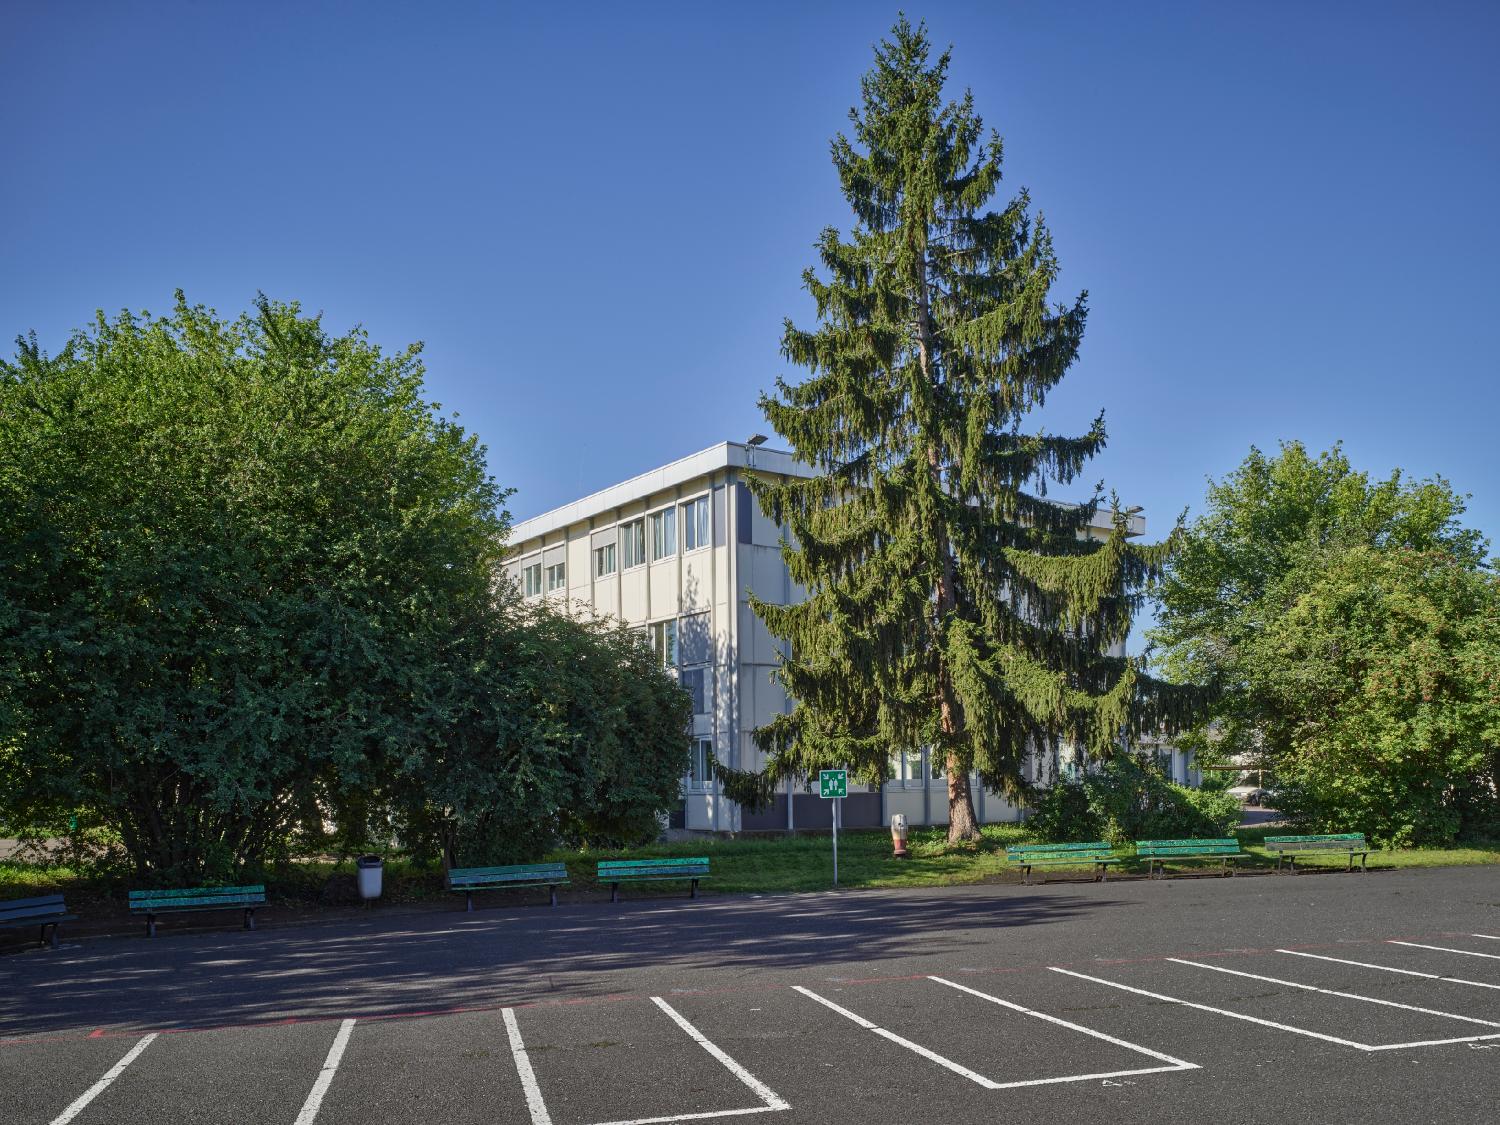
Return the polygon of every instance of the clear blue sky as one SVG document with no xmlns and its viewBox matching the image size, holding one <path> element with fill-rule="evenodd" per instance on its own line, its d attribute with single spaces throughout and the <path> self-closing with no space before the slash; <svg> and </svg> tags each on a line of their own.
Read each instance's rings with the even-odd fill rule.
<svg viewBox="0 0 1500 1125">
<path fill-rule="evenodd" d="M 98 308 L 165 310 L 175 287 L 227 314 L 247 308 L 257 290 L 324 312 L 331 330 L 362 323 L 387 346 L 425 340 L 431 393 L 488 444 L 490 465 L 523 518 L 720 440 L 764 430 L 755 396 L 788 368 L 777 353 L 782 317 L 810 318 L 799 277 L 820 227 L 849 225 L 826 154 L 897 4 L 507 4 L 51 3 L 5 0 L 0 8 L 0 263 L 0 334 L 35 330 L 50 351 Z M 980 113 L 1006 138 L 1008 185 L 1029 187 L 1052 227 L 1064 270 L 1060 298 L 1087 287 L 1093 310 L 1081 360 L 1045 413 L 1053 429 L 1080 430 L 1103 407 L 1112 438 L 1094 471 L 1161 530 L 1249 449 L 1296 437 L 1318 450 L 1341 438 L 1357 466 L 1444 475 L 1472 496 L 1471 522 L 1500 540 L 1496 308 L 1500 293 L 1500 5 L 1448 3 L 990 3 L 909 5 L 954 52 L 953 92 L 972 86 Z"/>
</svg>

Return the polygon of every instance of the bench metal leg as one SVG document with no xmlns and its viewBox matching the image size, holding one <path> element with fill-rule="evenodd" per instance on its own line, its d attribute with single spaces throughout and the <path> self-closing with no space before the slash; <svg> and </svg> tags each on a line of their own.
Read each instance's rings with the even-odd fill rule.
<svg viewBox="0 0 1500 1125">
<path fill-rule="evenodd" d="M 690 899 L 697 899 L 698 881 L 696 878 L 691 880 Z"/>
<path fill-rule="evenodd" d="M 154 938 L 156 936 L 156 922 L 154 914 L 147 914 L 147 932 L 148 938 Z"/>
<path fill-rule="evenodd" d="M 618 883 L 613 883 L 611 886 L 611 902 L 614 903 L 618 902 Z"/>
<path fill-rule="evenodd" d="M 550 905 L 555 908 L 557 904 L 557 890 L 556 885 L 550 885 L 549 889 Z"/>
<path fill-rule="evenodd" d="M 473 913 L 474 909 L 472 891 L 466 891 L 466 912 Z"/>
<path fill-rule="evenodd" d="M 1361 863 L 1361 872 L 1367 872 L 1367 853 L 1360 853 Z M 1351 860 L 1351 870 L 1352 868 L 1352 858 Z"/>
<path fill-rule="evenodd" d="M 1098 875 L 1097 876 L 1096 881 L 1103 883 L 1103 882 L 1107 881 L 1107 866 L 1101 864 L 1097 866 Z"/>
<path fill-rule="evenodd" d="M 53 949 L 58 948 L 58 938 L 57 933 L 60 923 L 41 923 L 39 933 L 39 947 L 46 947 L 48 944 L 48 930 L 50 926 L 52 932 L 50 944 Z"/>
<path fill-rule="evenodd" d="M 255 931 L 255 917 L 254 919 L 255 909 L 253 907 L 244 909 L 244 927 L 246 930 Z"/>
</svg>

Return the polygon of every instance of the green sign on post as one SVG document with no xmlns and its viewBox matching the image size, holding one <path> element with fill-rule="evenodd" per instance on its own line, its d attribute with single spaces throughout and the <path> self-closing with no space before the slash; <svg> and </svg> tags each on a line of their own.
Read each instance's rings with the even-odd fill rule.
<svg viewBox="0 0 1500 1125">
<path fill-rule="evenodd" d="M 835 800 L 832 811 L 833 881 L 834 886 L 838 886 L 838 868 L 837 837 L 840 814 L 840 799 L 847 796 L 847 771 L 843 769 L 820 770 L 819 776 L 820 798 Z"/>
<path fill-rule="evenodd" d="M 823 770 L 819 772 L 820 792 L 820 798 L 841 798 L 847 796 L 847 771 L 840 769 L 834 770 Z"/>
</svg>

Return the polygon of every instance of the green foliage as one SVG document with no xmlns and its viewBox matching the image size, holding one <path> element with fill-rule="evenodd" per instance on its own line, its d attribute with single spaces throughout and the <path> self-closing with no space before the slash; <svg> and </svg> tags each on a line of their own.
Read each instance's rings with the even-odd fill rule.
<svg viewBox="0 0 1500 1125">
<path fill-rule="evenodd" d="M 1457 834 L 1484 834 L 1500 819 L 1495 790 L 1500 739 L 1500 586 L 1484 564 L 1485 540 L 1459 524 L 1464 502 L 1441 480 L 1411 482 L 1398 472 L 1376 483 L 1352 469 L 1338 448 L 1314 458 L 1292 442 L 1271 459 L 1256 451 L 1224 482 L 1210 485 L 1208 512 L 1194 524 L 1162 587 L 1160 623 L 1152 636 L 1168 676 L 1217 687 L 1219 699 L 1211 744 L 1222 757 L 1237 753 L 1270 770 L 1281 809 L 1309 830 L 1364 832 L 1373 839 L 1396 844 L 1451 842 Z"/>
<path fill-rule="evenodd" d="M 611 629 L 520 610 L 496 578 L 509 520 L 476 440 L 424 399 L 418 347 L 387 356 L 359 331 L 333 338 L 295 306 L 260 301 L 258 313 L 227 322 L 180 295 L 169 317 L 100 317 L 54 358 L 24 339 L 14 362 L 0 362 L 0 823 L 85 844 L 99 830 L 117 834 L 139 881 L 235 881 L 302 846 L 354 847 L 404 834 L 416 844 L 488 854 L 531 854 L 562 836 L 584 840 L 639 839 L 675 797 L 687 750 L 683 693 Z"/>
<path fill-rule="evenodd" d="M 451 864 L 460 866 L 531 861 L 563 841 L 575 846 L 617 846 L 641 843 L 659 834 L 659 817 L 677 803 L 688 756 L 689 699 L 633 634 L 608 623 L 568 616 L 551 608 L 510 605 L 507 612 L 470 631 L 467 664 L 446 682 L 449 694 L 433 703 L 443 734 L 406 762 L 393 794 L 407 847 L 441 849 Z"/>
<path fill-rule="evenodd" d="M 1494 787 L 1500 776 L 1500 579 L 1471 569 L 1448 553 L 1382 550 L 1364 545 L 1331 554 L 1322 565 L 1294 570 L 1278 586 L 1285 612 L 1270 621 L 1245 656 L 1254 689 L 1277 715 L 1267 730 L 1272 741 L 1279 807 L 1296 821 L 1330 831 L 1361 831 L 1387 845 L 1448 844 L 1459 835 L 1492 832 L 1500 807 Z"/>
<path fill-rule="evenodd" d="M 1102 830 L 1099 819 L 1090 805 L 1088 792 L 1081 781 L 1060 778 L 1051 785 L 1038 788 L 1027 800 L 1028 814 L 1025 824 L 1042 842 L 1066 842 L 1093 841 L 1100 838 Z"/>
<path fill-rule="evenodd" d="M 1103 838 L 1117 845 L 1144 839 L 1210 838 L 1228 836 L 1240 818 L 1240 803 L 1228 793 L 1197 790 L 1172 783 L 1152 764 L 1120 753 L 1079 781 L 1061 780 L 1032 797 L 1027 825 L 1044 841 L 1065 842 Z"/>
<path fill-rule="evenodd" d="M 1002 146 L 974 112 L 971 97 L 944 102 L 949 55 L 931 61 L 928 35 L 902 19 L 878 49 L 852 120 L 854 138 L 836 137 L 832 160 L 856 222 L 848 238 L 826 229 L 817 243 L 823 270 L 804 273 L 820 324 L 812 331 L 786 323 L 782 352 L 810 376 L 761 400 L 768 421 L 818 477 L 754 482 L 763 510 L 792 533 L 783 557 L 808 598 L 792 607 L 752 602 L 772 633 L 793 642 L 778 674 L 797 706 L 757 733 L 773 778 L 848 764 L 866 782 L 884 778 L 894 749 L 931 745 L 947 765 L 953 838 L 975 835 L 968 773 L 1007 793 L 1018 793 L 1031 748 L 1063 736 L 1104 757 L 1122 734 L 1189 717 L 1193 694 L 1155 685 L 1131 659 L 1107 655 L 1125 636 L 1146 582 L 1168 557 L 1168 547 L 1131 545 L 1125 515 L 1116 511 L 1104 539 L 1090 535 L 1102 496 L 1076 506 L 1047 501 L 1048 483 L 1071 484 L 1106 440 L 1102 418 L 1083 436 L 1061 437 L 1021 428 L 1076 360 L 1086 317 L 1086 297 L 1053 307 L 1049 295 L 1059 269 L 1049 232 L 1023 192 L 997 211 L 985 209 L 1000 185 Z"/>
</svg>

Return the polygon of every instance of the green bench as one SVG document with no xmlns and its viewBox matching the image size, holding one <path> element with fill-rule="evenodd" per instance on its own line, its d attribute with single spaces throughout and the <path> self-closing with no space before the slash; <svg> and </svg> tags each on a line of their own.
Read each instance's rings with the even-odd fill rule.
<svg viewBox="0 0 1500 1125">
<path fill-rule="evenodd" d="M 77 916 L 67 913 L 62 894 L 55 894 L 24 899 L 0 901 L 0 928 L 22 928 L 34 925 L 39 926 L 39 945 L 48 945 L 48 929 L 51 929 L 51 947 L 58 948 L 58 930 L 61 922 L 75 920 Z"/>
<path fill-rule="evenodd" d="M 205 887 L 181 889 L 132 891 L 128 894 L 130 914 L 146 915 L 148 937 L 156 937 L 156 918 L 159 914 L 223 910 L 243 910 L 244 929 L 255 930 L 254 909 L 266 901 L 264 885 L 233 887 Z"/>
<path fill-rule="evenodd" d="M 1367 870 L 1367 854 L 1371 850 L 1363 833 L 1274 836 L 1266 837 L 1264 844 L 1268 850 L 1277 854 L 1277 871 L 1282 870 L 1283 860 L 1288 860 L 1292 875 L 1296 873 L 1296 862 L 1299 855 L 1305 857 L 1311 854 L 1347 854 L 1348 870 L 1353 871 L 1353 860 L 1356 855 L 1361 859 L 1361 871 Z"/>
<path fill-rule="evenodd" d="M 1037 845 L 1015 845 L 1007 848 L 1006 856 L 1008 863 L 1020 867 L 1025 885 L 1031 885 L 1031 870 L 1036 867 L 1093 865 L 1094 879 L 1101 882 L 1105 881 L 1108 866 L 1119 863 L 1121 859 L 1106 841 Z"/>
<path fill-rule="evenodd" d="M 699 879 L 709 878 L 709 859 L 705 857 L 639 860 L 616 860 L 600 861 L 597 866 L 597 880 L 601 885 L 607 883 L 611 886 L 611 902 L 618 902 L 618 892 L 620 883 L 674 880 L 691 880 L 690 898 L 696 898 Z"/>
<path fill-rule="evenodd" d="M 449 892 L 466 894 L 467 912 L 474 912 L 473 893 L 480 890 L 546 886 L 549 890 L 550 902 L 554 908 L 557 904 L 556 890 L 559 885 L 569 885 L 569 878 L 565 863 L 555 863 L 450 869 L 447 878 Z"/>
<path fill-rule="evenodd" d="M 1248 856 L 1235 838 L 1203 838 L 1202 839 L 1150 840 L 1136 842 L 1136 856 L 1148 859 L 1148 877 L 1158 878 L 1165 874 L 1165 864 L 1170 862 L 1220 859 L 1222 873 L 1230 877 L 1236 872 L 1231 863 Z"/>
</svg>

